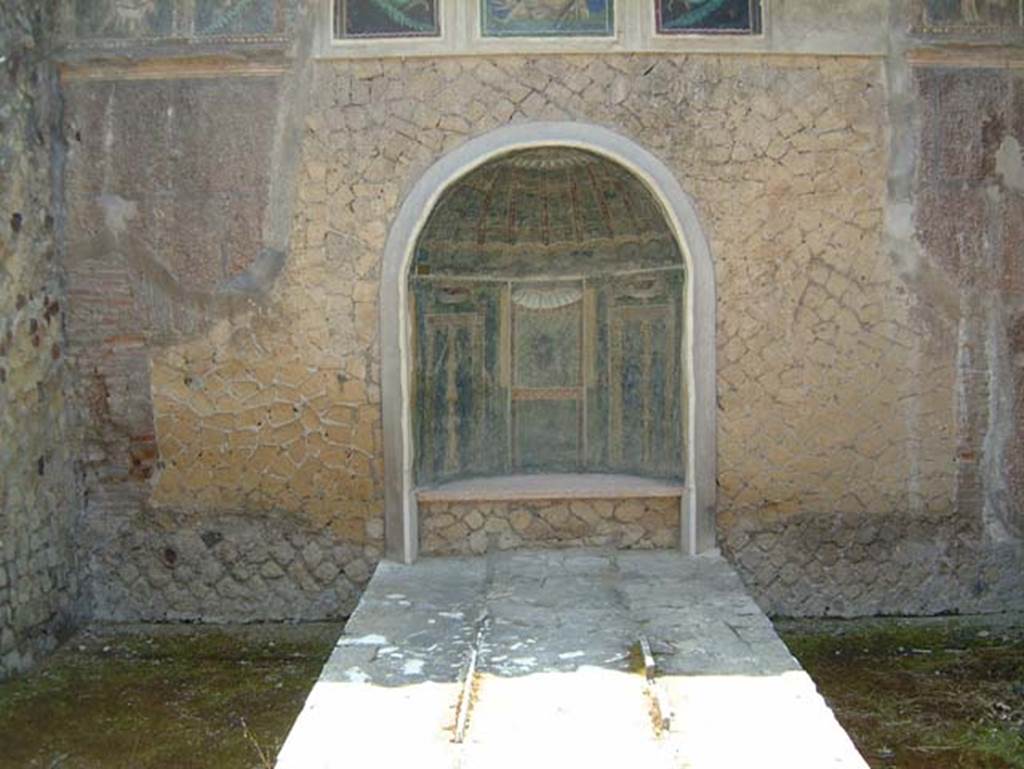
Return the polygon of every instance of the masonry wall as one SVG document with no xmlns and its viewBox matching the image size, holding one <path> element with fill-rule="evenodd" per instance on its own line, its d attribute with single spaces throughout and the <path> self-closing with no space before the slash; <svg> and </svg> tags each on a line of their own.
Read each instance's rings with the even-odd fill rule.
<svg viewBox="0 0 1024 769">
<path fill-rule="evenodd" d="M 1018 32 L 999 31 L 1000 54 L 973 59 L 914 60 L 918 47 L 975 41 L 976 25 L 921 26 L 925 8 L 907 3 L 884 48 L 845 56 L 785 53 L 632 54 L 313 60 L 303 46 L 313 18 L 299 13 L 288 43 L 225 42 L 204 59 L 151 56 L 129 65 L 76 60 L 64 78 L 72 136 L 68 173 L 70 342 L 89 416 L 83 556 L 97 616 L 109 618 L 279 619 L 328 616 L 348 612 L 384 548 L 378 316 L 380 260 L 388 228 L 406 192 L 432 163 L 473 136 L 515 121 L 576 120 L 614 129 L 658 155 L 694 199 L 714 257 L 718 284 L 719 541 L 767 610 L 788 614 L 854 614 L 992 610 L 1021 606 L 1022 325 L 1019 292 L 1021 95 L 1019 71 L 1001 65 Z M 808 36 L 788 48 L 808 50 L 823 9 L 806 3 Z M 798 3 L 785 3 L 785 19 L 799 19 Z"/>
<path fill-rule="evenodd" d="M 914 396 L 903 401 L 908 419 L 915 422 L 950 415 L 923 432 L 914 431 L 906 448 L 910 456 L 929 443 L 943 451 L 953 467 L 944 504 L 910 505 L 900 517 L 887 513 L 823 516 L 803 513 L 779 522 L 748 520 L 729 545 L 750 583 L 773 611 L 803 613 L 930 613 L 942 611 L 998 611 L 1020 606 L 1024 555 L 1021 536 L 1021 358 L 1014 342 L 1020 316 L 1021 234 L 1020 144 L 1024 105 L 1021 95 L 1021 45 L 1024 33 L 1015 4 L 978 3 L 979 18 L 965 19 L 962 4 L 925 2 L 895 5 L 887 69 L 890 151 L 884 246 L 914 330 L 915 343 L 904 351 L 905 366 L 934 367 L 931 376 L 946 378 L 947 395 L 933 409 Z M 907 486 L 917 490 L 917 461 L 912 462 Z"/>
<path fill-rule="evenodd" d="M 352 454 L 351 442 L 372 447 L 380 412 L 344 376 L 356 362 L 340 361 L 332 350 L 329 327 L 341 328 L 311 296 L 299 301 L 316 314 L 294 327 L 270 289 L 291 257 L 291 232 L 308 81 L 308 36 L 285 34 L 289 4 L 249 3 L 242 18 L 232 3 L 204 3 L 177 8 L 172 18 L 188 41 L 169 60 L 167 47 L 146 51 L 127 66 L 113 51 L 133 50 L 133 39 L 160 31 L 118 23 L 117 13 L 72 14 L 62 27 L 69 40 L 64 88 L 71 134 L 67 178 L 70 300 L 69 335 L 87 414 L 85 473 L 87 497 L 80 540 L 83 565 L 96 618 L 237 621 L 325 618 L 348 614 L 381 553 L 382 528 L 369 520 L 380 504 L 370 472 L 370 447 Z M 107 46 L 99 58 L 84 29 Z M 204 29 L 223 32 L 210 42 Z"/>
<path fill-rule="evenodd" d="M 423 556 L 482 555 L 488 552 L 529 548 L 569 548 L 592 547 L 645 550 L 676 548 L 680 540 L 679 523 L 680 499 L 676 497 L 594 499 L 537 499 L 516 501 L 438 502 L 419 502 L 418 509 L 420 528 L 420 552 Z"/>
<path fill-rule="evenodd" d="M 55 66 L 48 58 L 56 3 L 30 0 L 4 3 L 0 8 L 0 237 L 0 678 L 29 667 L 41 654 L 53 648 L 82 611 L 73 532 L 81 502 L 76 466 L 78 458 L 70 371 L 66 363 L 65 314 L 67 306 L 59 247 L 64 218 L 59 187 L 62 159 L 61 104 Z"/>
<path fill-rule="evenodd" d="M 271 297 L 253 299 L 284 259 L 273 230 L 272 178 L 289 178 L 288 162 L 276 149 L 278 104 L 285 110 L 283 73 L 269 75 L 69 84 L 66 95 L 75 130 L 69 165 L 71 310 L 69 327 L 89 415 L 87 472 L 90 491 L 82 543 L 98 616 L 158 619 L 298 619 L 345 613 L 354 606 L 354 582 L 368 579 L 359 515 L 372 491 L 364 469 L 360 486 L 347 485 L 335 472 L 348 459 L 325 441 L 310 447 L 308 464 L 291 443 L 310 428 L 339 430 L 352 419 L 347 401 L 339 400 L 341 367 L 327 349 L 326 318 L 320 310 L 323 336 L 309 323 L 290 328 Z M 368 430 L 375 414 L 359 416 Z M 200 346 L 182 345 L 183 338 L 201 340 Z M 303 341 L 293 345 L 288 331 Z"/>
</svg>

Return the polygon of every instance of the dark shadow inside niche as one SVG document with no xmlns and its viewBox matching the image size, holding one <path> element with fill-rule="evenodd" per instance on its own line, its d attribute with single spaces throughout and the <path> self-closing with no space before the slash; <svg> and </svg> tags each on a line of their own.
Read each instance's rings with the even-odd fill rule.
<svg viewBox="0 0 1024 769">
<path fill-rule="evenodd" d="M 684 464 L 686 368 L 683 356 L 686 273 L 682 254 L 660 205 L 642 181 L 625 168 L 595 154 L 570 148 L 539 148 L 513 152 L 486 163 L 449 186 L 432 212 L 418 240 L 409 281 L 410 316 L 413 320 L 413 412 L 417 485 L 424 486 L 464 477 L 544 473 L 619 473 L 682 480 Z"/>
</svg>

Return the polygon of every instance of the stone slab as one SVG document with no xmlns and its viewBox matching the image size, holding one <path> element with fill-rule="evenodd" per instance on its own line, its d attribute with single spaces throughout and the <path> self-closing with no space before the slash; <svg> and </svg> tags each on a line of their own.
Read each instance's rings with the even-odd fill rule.
<svg viewBox="0 0 1024 769">
<path fill-rule="evenodd" d="M 393 767 L 410 760 L 422 767 L 505 767 L 571 765 L 657 767 L 837 767 L 862 769 L 867 766 L 814 687 L 723 558 L 717 552 L 689 558 L 676 552 L 626 552 L 574 550 L 500 553 L 482 557 L 424 559 L 412 565 L 382 562 L 322 673 L 278 758 L 278 769 L 324 769 L 368 763 Z M 649 640 L 657 666 L 656 684 L 671 716 L 669 728 L 658 728 L 650 712 L 655 696 L 632 651 L 641 635 Z M 452 742 L 468 659 L 474 647 L 478 652 L 472 704 L 463 743 Z"/>
<path fill-rule="evenodd" d="M 608 474 L 536 474 L 467 479 L 418 489 L 416 495 L 418 502 L 501 501 L 552 499 L 601 499 L 651 497 L 681 497 L 686 491 L 682 483 L 626 475 Z"/>
</svg>

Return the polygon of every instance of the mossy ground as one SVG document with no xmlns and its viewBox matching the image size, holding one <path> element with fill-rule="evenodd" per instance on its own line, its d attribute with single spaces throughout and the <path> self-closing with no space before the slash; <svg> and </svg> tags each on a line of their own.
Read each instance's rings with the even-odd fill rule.
<svg viewBox="0 0 1024 769">
<path fill-rule="evenodd" d="M 263 769 L 269 767 L 342 628 L 337 624 L 234 627 L 152 626 L 92 628 L 79 634 L 34 673 L 0 685 L 0 769 L 42 767 L 57 769 Z M 877 769 L 1024 769 L 1024 615 L 982 618 L 777 621 L 778 631 L 812 676 L 869 763 Z"/>
<path fill-rule="evenodd" d="M 776 621 L 777 630 L 811 676 L 870 765 L 876 769 L 1024 769 L 1024 615 L 1002 615 L 997 617 L 969 618 Z"/>
<path fill-rule="evenodd" d="M 57 769 L 262 769 L 272 767 L 274 758 L 342 628 L 340 622 L 309 625 L 276 625 L 239 627 L 151 626 L 94 628 L 79 634 L 32 674 L 0 684 L 0 769 L 42 767 Z"/>
</svg>

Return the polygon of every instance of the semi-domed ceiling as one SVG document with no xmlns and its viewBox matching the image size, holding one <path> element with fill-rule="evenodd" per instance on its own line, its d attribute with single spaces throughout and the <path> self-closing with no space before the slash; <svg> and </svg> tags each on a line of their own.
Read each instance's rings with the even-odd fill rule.
<svg viewBox="0 0 1024 769">
<path fill-rule="evenodd" d="M 444 194 L 426 223 L 416 248 L 416 275 L 478 275 L 487 276 L 586 275 L 682 265 L 681 254 L 660 207 L 647 188 L 626 169 L 593 153 L 567 148 L 543 148 L 518 151 L 495 159 L 459 179 Z"/>
</svg>

